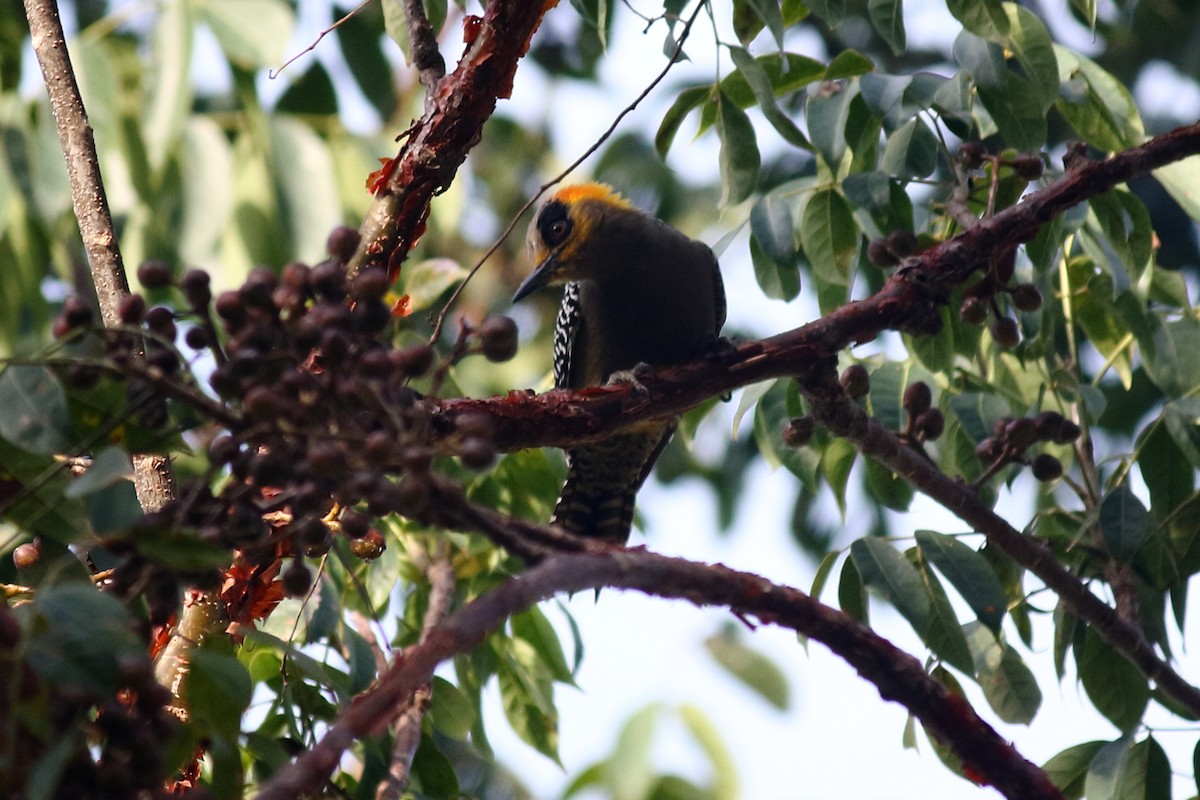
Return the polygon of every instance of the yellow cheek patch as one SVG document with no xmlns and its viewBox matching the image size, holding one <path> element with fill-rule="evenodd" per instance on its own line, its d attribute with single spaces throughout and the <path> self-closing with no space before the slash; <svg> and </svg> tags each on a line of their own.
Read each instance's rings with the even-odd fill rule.
<svg viewBox="0 0 1200 800">
<path fill-rule="evenodd" d="M 630 202 L 613 190 L 611 186 L 599 183 L 585 183 L 565 187 L 554 194 L 551 200 L 557 200 L 569 206 L 584 200 L 594 200 L 611 204 L 624 208 L 632 208 Z"/>
</svg>

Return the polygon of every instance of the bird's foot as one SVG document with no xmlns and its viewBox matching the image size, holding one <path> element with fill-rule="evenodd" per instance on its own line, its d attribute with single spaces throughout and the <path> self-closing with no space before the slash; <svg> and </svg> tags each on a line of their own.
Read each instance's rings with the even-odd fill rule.
<svg viewBox="0 0 1200 800">
<path fill-rule="evenodd" d="M 647 399 L 649 391 L 642 381 L 655 373 L 654 367 L 642 361 L 630 370 L 623 370 L 612 373 L 606 382 L 606 386 L 630 385 L 634 393 L 641 399 Z"/>
</svg>

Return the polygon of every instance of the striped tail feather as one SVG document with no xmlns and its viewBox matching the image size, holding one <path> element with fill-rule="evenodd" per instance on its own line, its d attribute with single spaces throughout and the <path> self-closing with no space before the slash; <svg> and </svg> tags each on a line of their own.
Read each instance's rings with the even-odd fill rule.
<svg viewBox="0 0 1200 800">
<path fill-rule="evenodd" d="M 567 477 L 550 521 L 573 534 L 624 544 L 630 536 L 637 493 L 675 429 L 675 421 L 637 427 L 591 445 L 570 451 L 568 457 L 570 465 Z"/>
</svg>

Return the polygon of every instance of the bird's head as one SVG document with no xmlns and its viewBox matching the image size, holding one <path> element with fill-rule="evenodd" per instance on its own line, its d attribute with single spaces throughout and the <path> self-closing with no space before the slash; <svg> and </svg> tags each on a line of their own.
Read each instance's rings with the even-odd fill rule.
<svg viewBox="0 0 1200 800">
<path fill-rule="evenodd" d="M 637 212 L 629 202 L 606 184 L 586 183 L 560 189 L 542 205 L 530 226 L 526 239 L 527 251 L 535 268 L 518 289 L 512 300 L 517 302 L 540 288 L 595 276 L 589 274 L 594 264 L 601 263 L 598 254 L 604 238 L 597 232 L 606 215 L 613 212 Z"/>
</svg>

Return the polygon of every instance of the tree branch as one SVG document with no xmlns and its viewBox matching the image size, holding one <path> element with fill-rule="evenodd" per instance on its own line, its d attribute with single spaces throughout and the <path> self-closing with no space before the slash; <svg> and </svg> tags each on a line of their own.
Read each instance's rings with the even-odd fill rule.
<svg viewBox="0 0 1200 800">
<path fill-rule="evenodd" d="M 70 59 L 56 3 L 52 0 L 25 0 L 24 5 L 30 28 L 32 45 L 42 71 L 67 167 L 74 213 L 78 222 L 104 324 L 111 328 L 120 326 L 119 304 L 122 297 L 129 294 L 129 286 L 105 192 L 93 136 Z M 140 504 L 145 511 L 157 510 L 174 497 L 174 476 L 169 460 L 159 456 L 133 456 L 134 482 Z"/>
<path fill-rule="evenodd" d="M 391 761 L 387 775 L 379 785 L 376 794 L 376 800 L 397 800 L 407 787 L 416 750 L 420 742 L 422 721 L 429 708 L 432 698 L 432 687 L 427 683 L 414 691 L 407 701 L 403 711 L 392 727 L 394 740 Z M 455 573 L 448 556 L 443 555 L 435 559 L 425 571 L 430 583 L 429 605 L 423 618 L 422 631 L 419 643 L 426 643 L 433 630 L 448 616 L 455 589 Z"/>
<path fill-rule="evenodd" d="M 801 385 L 811 403 L 813 416 L 831 432 L 850 441 L 865 455 L 873 458 L 901 475 L 911 484 L 973 527 L 1021 565 L 1035 574 L 1078 617 L 1091 625 L 1102 638 L 1120 652 L 1163 691 L 1195 715 L 1200 716 L 1200 690 L 1185 680 L 1166 662 L 1159 658 L 1139 627 L 1124 619 L 1114 609 L 1092 594 L 1082 582 L 1062 566 L 1046 543 L 1022 534 L 984 503 L 973 488 L 944 474 L 931 462 L 900 442 L 894 434 L 838 390 Z"/>
<path fill-rule="evenodd" d="M 937 322 L 936 306 L 945 302 L 955 286 L 986 265 L 993 250 L 1033 239 L 1040 227 L 1073 206 L 1130 179 L 1200 151 L 1200 122 L 1174 130 L 1108 159 L 1076 165 L 1056 183 L 1027 197 L 1021 204 L 982 220 L 969 230 L 904 262 L 875 295 L 846 305 L 800 328 L 760 341 L 745 342 L 692 363 L 655 372 L 642 380 L 642 387 L 622 385 L 541 394 L 514 392 L 500 398 L 432 400 L 437 433 L 449 433 L 460 416 L 482 414 L 492 421 L 496 448 L 509 451 L 538 446 L 566 447 L 596 441 L 633 422 L 675 416 L 707 399 L 754 382 L 781 377 L 807 377 L 830 364 L 840 350 L 871 340 L 888 328 L 924 334 Z M 900 444 L 879 422 L 823 399 L 818 418 L 834 433 L 848 438 L 864 452 L 887 465 L 984 534 L 1061 596 L 1073 614 L 1088 622 L 1169 695 L 1200 716 L 1200 692 L 1157 656 L 1138 628 L 1126 622 L 1067 571 L 1041 545 L 1025 537 L 979 500 L 976 494 Z M 515 545 L 544 553 L 543 546 L 522 540 Z"/>
<path fill-rule="evenodd" d="M 425 114 L 410 129 L 403 147 L 387 169 L 388 176 L 360 228 L 361 243 L 347 266 L 352 275 L 369 265 L 385 265 L 393 278 L 422 232 L 432 198 L 449 186 L 469 150 L 479 141 L 484 123 L 493 115 L 498 99 L 509 97 L 518 61 L 526 52 L 531 38 L 545 14 L 555 4 L 520 0 L 493 0 L 487 3 L 483 18 L 468 18 L 464 23 L 469 44 L 453 73 L 436 81 L 434 91 L 427 97 Z M 417 41 L 414 37 L 414 63 L 422 72 L 423 84 L 436 72 L 436 65 L 420 66 Z M 420 6 L 420 0 L 406 1 L 406 13 L 411 5 Z"/>
<path fill-rule="evenodd" d="M 1034 238 L 1040 227 L 1075 205 L 1140 175 L 1200 152 L 1200 122 L 1176 129 L 1103 161 L 1088 162 L 1071 170 L 1056 183 L 1026 197 L 1022 203 L 979 221 L 975 227 L 904 261 L 875 295 L 847 304 L 803 326 L 763 340 L 746 341 L 685 365 L 658 370 L 641 381 L 641 388 L 626 384 L 542 393 L 511 391 L 506 395 L 482 399 L 454 398 L 432 401 L 437 435 L 451 434 L 455 420 L 467 415 L 486 415 L 494 426 L 494 446 L 503 451 L 549 446 L 560 447 L 597 441 L 634 422 L 675 416 L 714 396 L 763 380 L 803 375 L 840 351 L 872 340 L 888 329 L 920 334 L 937 332 L 937 305 L 946 303 L 953 288 L 987 265 L 992 251 Z"/>
<path fill-rule="evenodd" d="M 1043 771 L 1025 759 L 974 712 L 967 702 L 930 677 L 919 661 L 886 641 L 861 623 L 795 589 L 773 583 L 753 574 L 604 544 L 584 543 L 585 552 L 555 555 L 466 606 L 432 629 L 422 643 L 408 649 L 370 691 L 365 692 L 341 715 L 315 747 L 275 774 L 258 795 L 259 800 L 283 800 L 319 790 L 352 742 L 395 718 L 397 704 L 427 682 L 439 662 L 477 646 L 510 616 L 557 594 L 603 587 L 634 589 L 656 597 L 688 600 L 696 606 L 726 606 L 741 618 L 754 617 L 764 623 L 792 629 L 820 642 L 857 669 L 885 698 L 906 706 L 936 738 L 952 749 L 983 783 L 993 785 L 1008 798 L 1062 798 Z M 463 525 L 499 541 L 524 534 L 511 526 L 528 527 L 494 511 L 469 504 L 464 497 L 458 506 Z"/>
</svg>

